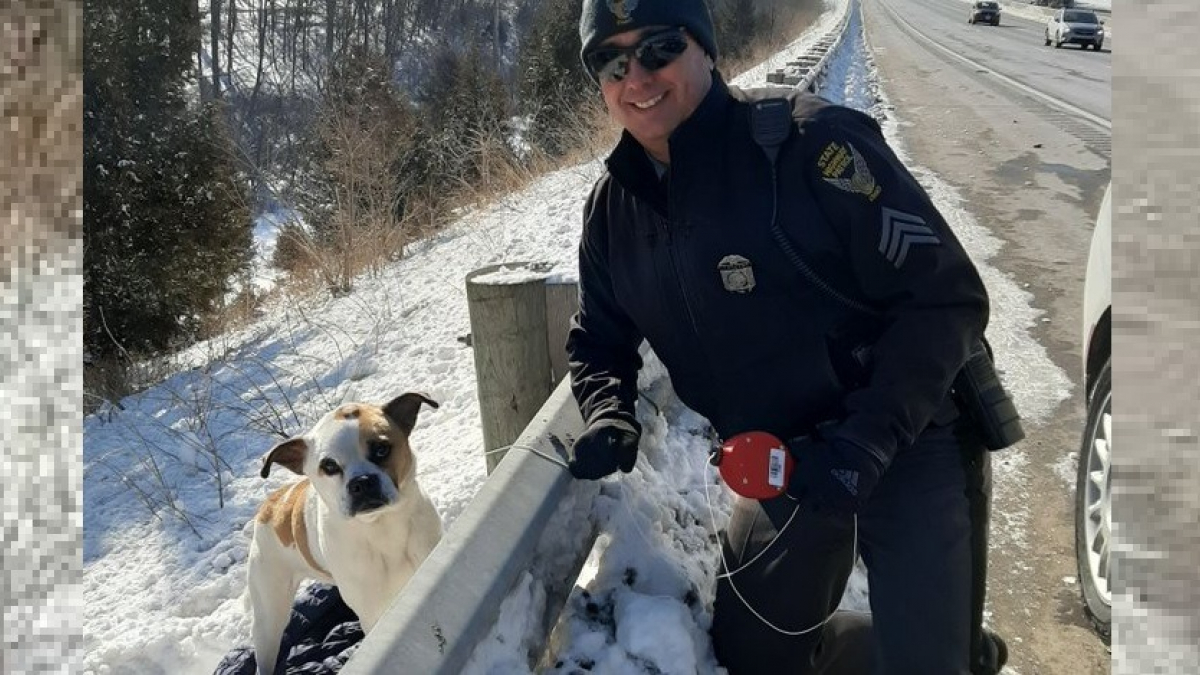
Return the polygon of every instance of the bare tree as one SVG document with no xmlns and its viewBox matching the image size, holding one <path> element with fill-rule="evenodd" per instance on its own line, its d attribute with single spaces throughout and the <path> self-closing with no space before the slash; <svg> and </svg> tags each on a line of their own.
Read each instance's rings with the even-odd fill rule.
<svg viewBox="0 0 1200 675">
<path fill-rule="evenodd" d="M 493 0 L 493 19 L 492 23 L 493 33 L 493 63 L 497 64 L 501 64 L 500 53 L 500 27 L 501 23 L 500 4 L 499 0 Z"/>
<path fill-rule="evenodd" d="M 257 50 L 258 54 L 254 84 L 249 101 L 247 105 L 248 110 L 247 117 L 253 117 L 257 109 L 258 97 L 262 87 L 264 66 L 266 53 L 268 13 L 260 0 L 258 14 Z M 270 8 L 272 16 L 274 12 L 274 0 L 271 0 Z"/>
<path fill-rule="evenodd" d="M 382 11 L 383 47 L 383 52 L 390 60 L 394 55 L 395 43 L 394 45 L 395 33 L 394 26 L 396 11 L 396 4 L 395 0 L 383 0 Z"/>
<path fill-rule="evenodd" d="M 225 48 L 226 64 L 225 73 L 227 78 L 230 78 L 230 86 L 236 86 L 232 79 L 234 75 L 234 67 L 233 63 L 234 51 L 234 38 L 238 30 L 237 19 L 238 12 L 236 0 L 228 0 L 228 6 L 226 10 L 228 17 L 228 25 L 225 38 L 226 42 Z"/>
<path fill-rule="evenodd" d="M 354 8 L 354 21 L 355 31 L 358 35 L 359 44 L 364 50 L 364 52 L 372 46 L 372 37 L 370 27 L 372 22 L 371 19 L 374 2 L 371 0 L 356 0 Z"/>
<path fill-rule="evenodd" d="M 220 41 L 221 15 L 221 0 L 210 0 L 210 64 L 212 75 L 212 94 L 214 98 L 221 98 L 219 49 Z"/>
<path fill-rule="evenodd" d="M 204 50 L 203 39 L 196 40 L 196 79 L 199 84 L 201 99 L 203 103 L 207 101 L 211 98 L 211 93 L 208 88 L 207 82 L 203 76 L 203 70 Z M 192 11 L 192 16 L 199 22 L 202 17 L 200 10 L 199 0 L 193 0 Z"/>
<path fill-rule="evenodd" d="M 326 12 L 325 57 L 327 65 L 332 61 L 334 53 L 335 33 L 337 9 L 337 4 L 336 0 L 326 0 Z"/>
</svg>

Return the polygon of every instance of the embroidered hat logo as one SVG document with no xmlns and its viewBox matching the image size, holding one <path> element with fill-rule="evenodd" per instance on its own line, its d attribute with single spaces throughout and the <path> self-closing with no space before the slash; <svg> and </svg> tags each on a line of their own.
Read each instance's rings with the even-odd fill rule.
<svg viewBox="0 0 1200 675">
<path fill-rule="evenodd" d="M 638 7 L 639 0 L 606 0 L 606 4 L 617 20 L 618 25 L 629 23 L 632 19 L 631 13 Z"/>
</svg>

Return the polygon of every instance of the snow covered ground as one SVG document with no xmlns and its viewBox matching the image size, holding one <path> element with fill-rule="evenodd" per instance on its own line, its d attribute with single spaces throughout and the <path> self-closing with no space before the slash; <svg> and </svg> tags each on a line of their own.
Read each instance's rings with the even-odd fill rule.
<svg viewBox="0 0 1200 675">
<path fill-rule="evenodd" d="M 459 338 L 469 333 L 464 277 L 478 267 L 505 261 L 545 261 L 561 278 L 575 278 L 581 203 L 602 168 L 598 161 L 552 173 L 493 205 L 470 213 L 449 229 L 414 247 L 403 261 L 357 281 L 354 294 L 334 299 L 322 295 L 281 303 L 253 326 L 192 350 L 185 367 L 162 384 L 88 418 L 84 425 L 84 565 L 86 674 L 208 674 L 228 649 L 249 642 L 249 620 L 242 603 L 250 521 L 260 500 L 288 477 L 258 478 L 259 459 L 281 436 L 305 430 L 325 411 L 346 400 L 384 401 L 409 389 L 428 392 L 442 407 L 422 412 L 412 438 L 422 483 L 449 528 L 485 478 L 472 351 Z M 595 673 L 718 673 L 707 636 L 715 572 L 711 536 L 728 517 L 730 500 L 723 487 L 705 491 L 713 470 L 705 462 L 706 443 L 694 433 L 704 422 L 675 399 L 661 367 L 651 363 L 643 374 L 644 391 L 660 410 L 639 409 L 647 433 L 635 472 L 605 484 L 594 510 L 603 532 L 579 582 L 611 618 L 595 622 L 579 588 L 568 604 L 562 670 L 589 660 Z M 913 167 L 981 269 L 993 300 L 993 320 L 989 332 L 1020 408 L 1035 424 L 1068 394 L 1069 382 L 1028 333 L 1039 317 L 1029 293 L 987 263 L 1000 243 L 966 214 L 953 190 L 929 172 Z M 860 21 L 853 19 L 848 40 L 833 58 L 824 96 L 886 117 L 885 128 L 900 150 L 902 129 L 876 83 Z M 732 81 L 742 87 L 764 83 L 766 70 L 810 48 L 849 0 L 830 0 L 829 12 L 794 43 L 767 63 Z M 513 651 L 489 645 L 477 652 L 471 672 L 528 673 Z M 1022 453 L 1018 447 L 998 469 L 997 488 L 1021 484 Z M 866 609 L 866 582 L 857 574 L 843 605 Z M 1025 517 L 1019 511 L 995 520 L 1008 536 L 1020 539 Z M 637 569 L 637 583 L 624 583 L 628 568 Z M 522 612 L 521 603 L 509 603 L 506 612 Z"/>
</svg>

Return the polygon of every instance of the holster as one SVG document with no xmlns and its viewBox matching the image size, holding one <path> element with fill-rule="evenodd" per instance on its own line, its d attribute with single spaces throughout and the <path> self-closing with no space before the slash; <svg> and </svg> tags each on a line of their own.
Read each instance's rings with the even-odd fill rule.
<svg viewBox="0 0 1200 675">
<path fill-rule="evenodd" d="M 994 366 L 990 346 L 982 339 L 973 346 L 966 362 L 953 381 L 952 394 L 963 410 L 975 421 L 987 448 L 994 451 L 1008 447 L 1022 440 L 1025 435 L 1015 403 L 1004 387 Z"/>
<path fill-rule="evenodd" d="M 985 446 L 993 451 L 1011 446 L 1025 437 L 1019 414 L 1011 397 L 1005 389 L 994 366 L 990 347 L 983 338 L 973 345 L 966 362 L 954 378 L 950 394 L 960 411 L 972 419 L 979 431 Z M 844 328 L 831 334 L 828 340 L 829 357 L 834 370 L 844 389 L 848 392 L 865 385 L 869 380 L 872 363 L 872 348 L 879 331 L 857 325 L 850 329 Z"/>
</svg>

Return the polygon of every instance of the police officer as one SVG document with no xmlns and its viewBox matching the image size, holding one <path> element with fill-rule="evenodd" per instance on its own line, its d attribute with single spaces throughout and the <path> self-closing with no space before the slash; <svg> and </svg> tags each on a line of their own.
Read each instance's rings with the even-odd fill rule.
<svg viewBox="0 0 1200 675">
<path fill-rule="evenodd" d="M 580 305 L 568 338 L 573 390 L 588 427 L 571 449 L 570 470 L 577 479 L 596 479 L 634 467 L 640 434 L 635 407 L 640 342 L 645 338 L 665 365 L 681 401 L 707 418 L 723 440 L 757 429 L 786 440 L 797 462 L 785 496 L 764 500 L 739 499 L 722 541 L 727 570 L 743 569 L 719 581 L 711 631 L 716 657 L 732 673 L 861 672 L 936 675 L 998 672 L 1007 655 L 1002 639 L 981 629 L 991 469 L 979 433 L 950 393 L 952 380 L 982 336 L 988 317 L 988 297 L 974 266 L 929 198 L 887 145 L 876 122 L 864 114 L 794 91 L 785 108 L 782 139 L 768 152 L 752 116 L 757 103 L 779 93 L 729 88 L 715 67 L 718 52 L 709 11 L 701 0 L 584 0 L 580 26 L 583 61 L 622 133 L 587 201 L 579 255 Z M 871 617 L 834 613 L 851 570 L 856 544 L 869 571 Z"/>
</svg>

